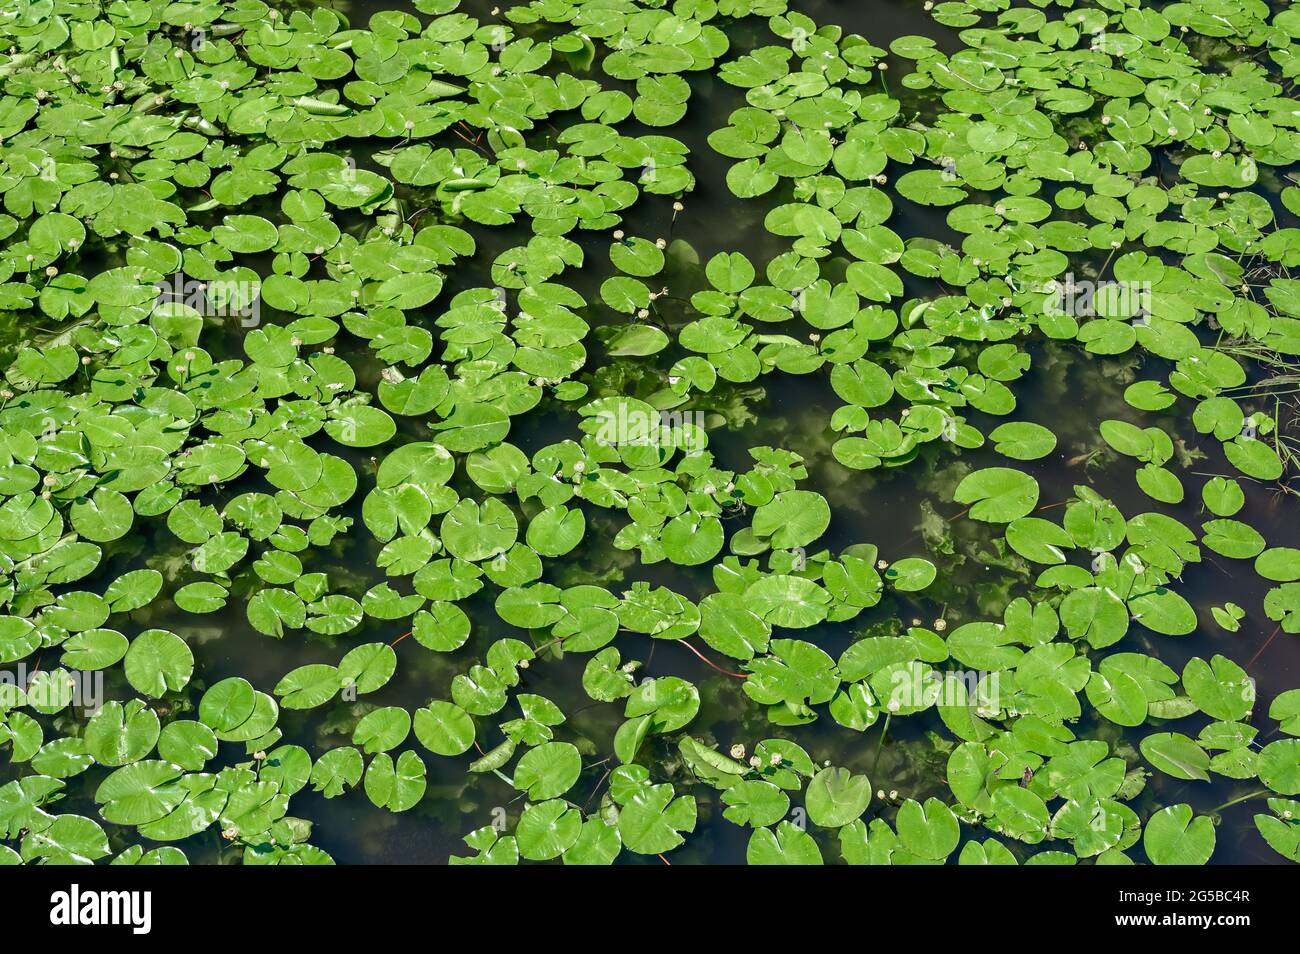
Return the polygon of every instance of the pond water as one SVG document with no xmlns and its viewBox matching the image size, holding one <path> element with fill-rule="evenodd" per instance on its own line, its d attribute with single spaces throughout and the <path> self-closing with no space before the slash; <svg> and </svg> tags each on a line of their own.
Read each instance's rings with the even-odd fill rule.
<svg viewBox="0 0 1300 954">
<path fill-rule="evenodd" d="M 825 544 L 833 551 L 854 543 L 875 542 L 889 559 L 924 553 L 926 514 L 952 519 L 961 508 L 942 505 L 955 481 L 945 477 L 941 460 L 879 476 L 847 470 L 831 457 L 829 419 L 839 402 L 825 377 L 777 374 L 744 388 L 749 412 L 743 425 L 710 431 L 710 445 L 726 467 L 744 467 L 747 447 L 765 444 L 793 449 L 807 460 L 812 483 L 826 495 L 836 516 Z M 1123 400 L 1124 387 L 1136 380 L 1165 378 L 1159 359 L 1101 362 L 1073 347 L 1036 348 L 1032 373 L 1014 384 L 1019 418 L 1052 426 L 1060 441 L 1054 454 L 1027 466 L 1042 488 L 1042 510 L 1068 501 L 1076 484 L 1086 483 L 1116 503 L 1126 515 L 1156 509 L 1194 526 L 1206 515 L 1193 495 L 1176 507 L 1145 498 L 1123 468 L 1090 468 L 1086 459 L 1098 451 L 1097 420 L 1136 417 Z M 723 181 L 730 162 L 709 148 L 706 139 L 724 116 L 745 103 L 741 92 L 706 72 L 689 74 L 692 107 L 672 134 L 688 145 L 697 184 L 680 215 L 638 208 L 627 218 L 629 234 L 688 236 L 700 262 L 722 251 L 739 251 L 759 263 L 785 250 L 785 242 L 762 228 L 763 217 L 781 198 L 738 201 Z M 1267 586 L 1246 564 L 1209 558 L 1182 578 L 1201 624 L 1195 634 L 1175 640 L 1150 634 L 1138 648 L 1180 670 L 1189 658 L 1223 653 L 1242 663 L 1257 681 L 1261 710 L 1279 693 L 1300 685 L 1300 642 L 1278 631 L 1261 609 Z M 522 799 L 498 778 L 479 776 L 466 789 L 461 772 L 451 769 L 418 810 L 398 815 L 379 814 L 358 799 L 313 800 L 308 815 L 322 819 L 318 843 L 342 862 L 439 862 L 462 848 L 461 837 L 499 805 L 512 810 Z M 876 788 L 921 800 L 946 791 L 941 779 L 946 752 L 936 749 L 930 734 L 944 734 L 942 721 L 932 714 L 857 733 L 823 718 L 797 735 L 817 756 L 869 776 Z M 689 652 L 672 644 L 626 635 L 625 657 L 647 660 L 641 674 L 682 676 L 699 684 L 704 704 L 693 728 L 720 741 L 760 737 L 768 729 L 733 679 L 711 672 Z M 1028 583 L 981 564 L 978 553 L 996 535 L 985 525 L 955 520 L 946 529 L 960 558 L 942 569 L 941 605 L 950 627 L 999 612 L 1008 598 L 1029 593 Z M 816 0 L 795 6 L 820 24 L 836 24 L 884 49 L 898 36 L 925 35 L 948 52 L 961 48 L 955 32 L 932 21 L 920 2 Z M 554 666 L 526 678 L 526 688 L 558 701 L 582 735 L 608 739 L 620 721 L 584 696 L 576 666 Z M 717 803 L 703 808 L 695 836 L 674 855 L 686 863 L 743 863 L 749 830 L 726 821 Z M 414 707 L 445 690 L 458 668 L 428 654 L 406 655 L 382 702 Z M 1254 830 L 1254 807 L 1248 801 L 1222 810 L 1216 862 L 1283 864 Z M 841 627 L 824 625 L 808 637 L 834 656 L 872 624 L 934 616 L 937 602 L 891 599 Z M 1209 786 L 1155 776 L 1142 799 L 1149 806 L 1188 800 L 1199 814 L 1260 787 L 1218 778 Z M 1247 502 L 1238 518 L 1256 527 L 1276 526 L 1283 532 L 1278 545 L 1294 539 L 1300 499 L 1245 481 Z M 896 212 L 889 225 L 902 236 L 954 240 L 942 211 L 895 197 Z M 623 581 L 649 580 L 698 599 L 712 588 L 706 574 L 662 565 L 647 567 L 624 563 Z M 229 633 L 213 643 L 225 674 L 247 671 L 254 657 L 268 658 L 264 637 Z M 526 452 L 572 435 L 572 420 L 557 412 L 513 433 Z M 1202 440 L 1187 419 L 1166 421 L 1173 436 L 1207 452 L 1198 473 L 1233 475 L 1216 442 Z M 1249 608 L 1240 632 L 1226 635 L 1213 624 L 1209 610 L 1229 600 Z M 292 665 L 327 660 L 329 653 L 278 645 L 286 658 L 265 666 L 268 681 Z M 763 22 L 753 18 L 728 32 L 736 53 L 767 41 Z M 486 600 L 480 608 L 483 650 L 501 626 Z M 568 277 L 585 297 L 592 297 L 605 275 L 599 271 Z M 973 467 L 997 464 L 996 455 L 988 448 L 962 458 Z M 1136 747 L 1147 728 L 1122 732 L 1112 725 L 1108 735 Z M 354 3 L 354 20 L 401 3 Z M 488 23 L 493 3 L 475 1 L 460 8 Z M 601 560 L 600 548 L 583 546 L 574 562 Z M 911 66 L 892 54 L 887 61 L 898 76 Z M 1078 729 L 1079 737 L 1105 737 L 1094 723 Z M 485 242 L 479 261 L 489 263 L 497 249 Z M 591 237 L 591 252 L 603 248 L 604 238 Z M 501 249 L 516 239 L 500 237 Z M 1283 210 L 1284 225 L 1296 218 Z"/>
<path fill-rule="evenodd" d="M 804 376 L 773 371 L 748 384 L 721 383 L 691 407 L 709 413 L 708 442 L 722 468 L 746 470 L 753 446 L 787 447 L 805 458 L 810 486 L 825 496 L 834 517 L 818 545 L 834 553 L 854 544 L 874 543 L 887 561 L 922 555 L 936 562 L 940 577 L 922 595 L 894 592 L 847 623 L 824 623 L 798 634 L 836 657 L 857 638 L 942 618 L 949 632 L 967 622 L 999 618 L 1008 601 L 1033 594 L 1038 571 L 1004 555 L 1001 526 L 971 520 L 952 499 L 954 486 L 970 471 L 1006 463 L 991 445 L 955 453 L 941 442 L 928 443 L 905 467 L 850 470 L 835 459 L 830 418 L 842 404 L 825 370 Z M 1199 434 L 1185 408 L 1153 415 L 1136 412 L 1123 398 L 1134 381 L 1166 381 L 1173 363 L 1140 351 L 1101 359 L 1072 342 L 1033 341 L 1031 372 L 1008 385 L 1016 397 L 1016 418 L 1049 426 L 1058 443 L 1047 457 L 1018 464 L 1042 489 L 1035 516 L 1052 516 L 1083 483 L 1116 503 L 1125 516 L 1157 511 L 1197 528 L 1207 517 L 1197 492 L 1175 506 L 1154 501 L 1137 488 L 1129 462 L 1109 452 L 1097 431 L 1099 420 L 1157 421 L 1187 458 L 1186 474 L 1235 476 L 1218 442 Z M 192 649 L 203 684 L 238 675 L 267 692 L 289 671 L 311 663 L 336 664 L 342 651 L 366 641 L 393 643 L 399 661 L 393 679 L 362 702 L 280 713 L 284 740 L 316 753 L 348 742 L 358 713 L 373 706 L 399 706 L 413 712 L 433 698 L 448 699 L 452 679 L 503 635 L 536 642 L 495 615 L 492 586 L 461 603 L 475 624 L 468 643 L 455 653 L 431 653 L 403 635 L 407 624 L 371 619 L 339 639 L 295 631 L 273 640 L 250 627 L 242 598 L 200 617 L 160 601 L 132 618 L 130 635 L 153 626 L 181 634 Z M 887 819 L 904 798 L 947 797 L 945 766 L 954 740 L 934 711 L 853 731 L 826 717 L 791 731 L 771 725 L 734 676 L 715 671 L 684 645 L 624 632 L 615 643 L 625 660 L 640 660 L 639 677 L 677 675 L 696 684 L 702 701 L 690 734 L 721 747 L 773 737 L 795 738 L 817 759 L 866 775 L 887 797 L 872 808 Z M 670 133 L 687 145 L 696 185 L 678 214 L 665 201 L 639 202 L 620 225 L 630 234 L 670 240 L 663 295 L 650 320 L 674 333 L 695 317 L 687 301 L 702 283 L 698 265 L 719 252 L 740 252 L 757 265 L 787 250 L 790 241 L 764 229 L 764 215 L 791 196 L 788 183 L 758 199 L 738 200 L 725 185 L 732 161 L 712 150 L 706 139 L 744 99 L 744 92 L 706 70 L 688 73 L 691 107 Z M 341 863 L 439 863 L 464 852 L 464 836 L 499 819 L 517 820 L 524 797 L 496 774 L 466 774 L 467 756 L 426 759 L 429 791 L 416 807 L 396 814 L 375 808 L 359 789 L 336 799 L 306 789 L 294 796 L 291 814 L 314 823 L 311 841 Z M 1198 614 L 1197 631 L 1179 638 L 1132 630 L 1122 648 L 1152 654 L 1180 673 L 1187 659 L 1225 654 L 1256 679 L 1260 714 L 1277 695 L 1300 685 L 1300 642 L 1263 614 L 1268 585 L 1246 561 L 1207 557 L 1188 566 L 1178 586 Z M 567 715 L 565 738 L 578 739 L 588 764 L 569 801 L 597 805 L 613 764 L 610 743 L 623 718 L 619 706 L 592 704 L 581 683 L 585 655 L 554 653 L 524 671 L 519 689 L 552 699 Z M 1255 829 L 1256 799 L 1223 806 L 1260 790 L 1257 779 L 1184 782 L 1157 772 L 1130 806 L 1144 818 L 1153 807 L 1185 802 L 1218 818 L 1216 863 L 1281 863 Z M 620 590 L 644 580 L 698 601 L 715 588 L 708 568 L 644 563 L 608 544 L 624 521 L 592 511 L 585 540 L 545 577 L 559 586 L 598 580 Z M 361 504 L 385 448 L 332 449 L 357 469 L 361 488 L 342 511 L 356 522 L 354 531 L 310 552 L 304 569 L 329 573 L 332 588 L 358 595 L 389 577 L 375 564 L 382 544 L 365 532 Z M 834 23 L 884 49 L 898 37 L 924 35 L 948 53 L 962 47 L 957 31 L 937 24 L 920 2 L 801 0 L 791 6 L 823 25 Z M 673 863 L 743 863 L 751 830 L 724 819 L 717 794 L 694 781 L 670 741 L 653 739 L 649 758 L 657 777 L 696 795 L 700 817 L 693 836 L 671 856 Z M 132 568 L 151 567 L 176 578 L 191 548 L 148 519 L 110 549 L 88 587 L 103 585 Z M 431 327 L 451 294 L 491 284 L 492 260 L 531 235 L 530 228 L 467 226 L 479 244 L 473 259 L 458 262 L 437 302 L 408 313 L 410 323 Z M 1247 502 L 1236 518 L 1264 532 L 1272 546 L 1295 544 L 1300 501 L 1281 484 L 1242 480 Z M 513 424 L 509 439 L 527 454 L 577 435 L 578 403 L 549 399 Z M 905 241 L 918 236 L 959 244 L 943 209 L 897 197 L 888 225 Z M 607 234 L 574 232 L 590 266 L 564 273 L 564 281 L 592 302 L 609 274 Z M 1122 729 L 1086 708 L 1075 734 L 1107 741 L 1134 766 L 1142 764 L 1137 745 L 1153 728 Z M 920 115 L 937 108 L 934 92 L 899 87 L 913 63 L 891 53 L 880 83 Z M 360 390 L 375 390 L 384 365 L 364 343 L 342 336 L 336 352 L 353 366 Z M 179 844 L 193 862 L 233 861 L 237 855 L 214 828 Z M 645 397 L 678 355 L 671 349 L 627 373 L 628 393 Z M 728 28 L 732 56 L 772 42 L 763 18 L 750 17 Z M 410 9 L 402 0 L 332 4 L 358 26 L 379 11 Z M 242 355 L 241 332 L 207 332 L 203 344 L 215 356 Z M 1210 610 L 1229 601 L 1246 609 L 1238 633 L 1216 626 Z M 75 785 L 64 808 L 94 816 L 93 785 Z M 1274 173 L 1256 189 L 1273 201 L 1282 227 L 1297 221 L 1276 199 L 1282 181 Z M 218 501 L 270 485 L 249 475 L 220 488 Z M 432 438 L 425 420 L 402 417 L 397 440 Z M 904 274 L 908 298 L 939 294 L 939 283 Z M 582 314 L 595 329 L 627 319 L 595 306 Z M 458 9 L 492 23 L 494 3 L 469 0 Z M 277 196 L 267 196 L 243 209 L 275 220 Z M 132 695 L 119 672 L 108 673 L 110 698 Z M 1000 419 L 972 410 L 967 421 L 986 434 Z M 364 142 L 336 144 L 371 169 Z M 470 498 L 478 489 L 459 473 L 451 485 Z M 595 359 L 575 378 L 594 382 L 603 362 Z M 623 853 L 620 862 L 660 864 L 658 857 Z M 9 348 L 30 335 L 17 324 L 8 326 Z M 1278 404 L 1283 429 L 1295 422 L 1294 410 Z M 241 752 L 224 752 L 212 765 L 240 762 Z M 1172 719 L 1161 730 L 1197 732 Z M 0 784 L 22 772 L 0 766 Z M 725 670 L 740 665 L 710 654 Z"/>
</svg>

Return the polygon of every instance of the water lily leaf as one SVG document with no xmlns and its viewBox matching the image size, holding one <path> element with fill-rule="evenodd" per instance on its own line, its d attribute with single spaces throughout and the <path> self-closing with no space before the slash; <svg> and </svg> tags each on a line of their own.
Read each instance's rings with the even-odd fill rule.
<svg viewBox="0 0 1300 954">
<path fill-rule="evenodd" d="M 948 806 L 937 799 L 931 797 L 923 804 L 909 798 L 900 806 L 897 818 L 898 838 L 906 849 L 921 858 L 933 861 L 939 861 L 947 857 L 957 846 L 960 836 L 960 828 L 956 817 Z"/>
<path fill-rule="evenodd" d="M 991 467 L 967 475 L 958 485 L 953 497 L 957 503 L 970 504 L 970 515 L 973 519 L 997 523 L 1008 523 L 1030 513 L 1037 503 L 1039 494 L 1038 484 L 1032 477 L 1009 468 Z"/>
<path fill-rule="evenodd" d="M 770 828 L 757 828 L 751 836 L 746 853 L 746 863 L 753 865 L 822 865 L 823 861 L 820 850 L 815 840 L 806 832 L 787 821 L 783 821 L 774 830 Z"/>
<path fill-rule="evenodd" d="M 338 671 L 336 667 L 324 664 L 312 664 L 294 669 L 285 675 L 275 687 L 274 691 L 276 695 L 281 697 L 280 705 L 290 709 L 309 709 L 323 704 L 333 698 L 341 687 Z"/>
<path fill-rule="evenodd" d="M 1280 794 L 1289 796 L 1300 794 L 1300 740 L 1292 739 L 1284 739 L 1270 743 L 1259 752 L 1257 764 L 1259 779 L 1270 789 Z"/>
<path fill-rule="evenodd" d="M 1152 863 L 1160 865 L 1203 865 L 1212 856 L 1215 846 L 1215 828 L 1207 816 L 1193 816 L 1192 808 L 1184 803 L 1161 809 L 1149 818 L 1143 832 L 1143 847 Z"/>
<path fill-rule="evenodd" d="M 435 700 L 425 707 L 416 711 L 414 719 L 414 730 L 421 744 L 436 754 L 446 756 L 458 755 L 469 749 L 474 742 L 475 728 L 469 714 L 453 703 Z"/>
<path fill-rule="evenodd" d="M 576 844 L 580 838 L 583 823 L 581 814 L 562 800 L 555 799 L 527 806 L 521 816 L 516 831 L 520 855 L 531 860 L 543 861 L 557 858 Z"/>
<path fill-rule="evenodd" d="M 427 786 L 425 766 L 414 752 L 404 751 L 395 762 L 386 752 L 376 755 L 367 768 L 364 779 L 364 788 L 369 799 L 377 806 L 396 812 L 406 811 L 418 804 L 423 797 Z"/>
<path fill-rule="evenodd" d="M 742 780 L 725 790 L 721 799 L 729 806 L 723 813 L 728 820 L 740 825 L 749 825 L 756 829 L 776 824 L 789 812 L 790 802 L 788 796 L 772 783 L 760 780 Z"/>
<path fill-rule="evenodd" d="M 830 509 L 825 499 L 819 494 L 807 491 L 792 490 L 776 495 L 771 502 L 757 509 L 753 519 L 753 531 L 759 536 L 771 538 L 772 545 L 782 549 L 804 546 L 819 538 L 830 522 Z"/>
<path fill-rule="evenodd" d="M 839 828 L 852 822 L 863 813 L 870 802 L 872 791 L 870 781 L 864 776 L 854 776 L 847 769 L 831 767 L 821 770 L 809 783 L 807 793 L 807 807 L 809 818 L 822 827 Z"/>
<path fill-rule="evenodd" d="M 884 575 L 885 579 L 893 585 L 895 589 L 905 592 L 915 592 L 927 588 L 936 578 L 937 570 L 931 562 L 922 558 L 911 557 L 897 561 L 889 566 Z"/>
<path fill-rule="evenodd" d="M 1142 754 L 1156 768 L 1177 778 L 1192 780 L 1209 781 L 1208 769 L 1210 757 L 1195 741 L 1180 733 L 1158 733 L 1144 738 L 1141 743 Z"/>
<path fill-rule="evenodd" d="M 1045 427 L 1028 422 L 1011 422 L 997 426 L 989 435 L 995 442 L 995 449 L 1004 456 L 1019 460 L 1033 460 L 1047 456 L 1056 446 L 1056 436 Z"/>
<path fill-rule="evenodd" d="M 134 689 L 156 699 L 169 691 L 179 691 L 188 683 L 194 670 L 194 656 L 186 643 L 178 635 L 162 630 L 153 629 L 143 632 L 134 639 L 124 658 L 125 675 Z"/>
<path fill-rule="evenodd" d="M 513 778 L 515 787 L 528 793 L 530 799 L 544 800 L 557 797 L 570 789 L 576 781 L 581 771 L 581 757 L 576 747 L 567 742 L 549 742 L 525 752 L 516 767 Z"/>
</svg>

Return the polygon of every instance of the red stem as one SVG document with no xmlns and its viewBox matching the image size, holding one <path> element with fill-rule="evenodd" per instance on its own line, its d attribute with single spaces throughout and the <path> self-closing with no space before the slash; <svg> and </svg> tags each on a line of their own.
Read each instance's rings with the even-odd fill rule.
<svg viewBox="0 0 1300 954">
<path fill-rule="evenodd" d="M 678 641 L 687 648 L 710 667 L 719 672 L 737 679 L 747 679 L 748 675 L 734 672 L 721 668 L 712 662 L 691 644 L 684 639 Z"/>
<path fill-rule="evenodd" d="M 1265 642 L 1246 665 L 1245 669 L 1248 671 L 1250 667 L 1266 649 L 1280 631 L 1281 629 L 1281 624 L 1279 624 Z"/>
</svg>

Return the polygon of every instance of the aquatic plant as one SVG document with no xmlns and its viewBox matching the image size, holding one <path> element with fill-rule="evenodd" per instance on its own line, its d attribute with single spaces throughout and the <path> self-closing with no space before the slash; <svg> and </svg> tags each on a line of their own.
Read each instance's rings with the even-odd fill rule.
<svg viewBox="0 0 1300 954">
<path fill-rule="evenodd" d="M 781 0 L 543 0 L 470 14 L 443 0 L 362 16 L 311 3 L 15 0 L 0 12 L 0 300 L 6 368 L 0 426 L 0 863 L 320 863 L 405 857 L 383 833 L 436 829 L 455 863 L 726 860 L 724 831 L 742 829 L 750 863 L 1207 863 L 1230 830 L 1235 850 L 1300 861 L 1300 690 L 1262 676 L 1256 662 L 1300 634 L 1300 549 L 1293 542 L 1294 356 L 1300 353 L 1300 208 L 1299 13 L 1252 0 L 925 3 L 928 31 L 876 41 L 826 21 L 848 11 Z M 331 825 L 336 798 L 370 821 Z"/>
</svg>

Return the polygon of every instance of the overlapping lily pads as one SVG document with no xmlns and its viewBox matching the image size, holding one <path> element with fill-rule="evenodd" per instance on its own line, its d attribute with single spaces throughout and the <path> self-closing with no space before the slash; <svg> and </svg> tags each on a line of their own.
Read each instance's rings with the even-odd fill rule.
<svg viewBox="0 0 1300 954">
<path fill-rule="evenodd" d="M 1218 813 L 1192 809 L 1169 783 L 1218 786 L 1254 808 L 1250 835 L 1297 861 L 1300 709 L 1292 689 L 1257 700 L 1255 654 L 1300 632 L 1300 551 L 1286 521 L 1260 516 L 1299 464 L 1288 402 L 1300 340 L 1299 123 L 1292 98 L 1300 20 L 1262 5 L 937 4 L 930 12 L 959 48 L 911 35 L 884 44 L 811 19 L 787 0 L 540 0 L 477 17 L 444 0 L 364 15 L 243 0 L 202 6 L 41 0 L 0 14 L 0 304 L 6 367 L 0 414 L 0 665 L 24 678 L 0 685 L 0 863 L 172 863 L 211 859 L 209 829 L 251 864 L 329 863 L 296 796 L 305 789 L 413 820 L 463 820 L 464 863 L 608 863 L 636 855 L 702 859 L 706 825 L 746 826 L 749 863 L 1204 863 L 1216 857 Z M 1063 407 L 1024 406 L 1025 387 L 1068 355 L 1117 387 L 1111 401 L 1071 393 Z M 713 189 L 760 239 L 744 243 L 689 214 L 705 149 L 726 163 Z M 1192 576 L 1202 562 L 1260 583 L 1261 598 L 1203 608 Z M 788 414 L 796 377 L 819 389 L 818 419 L 773 438 L 759 416 Z M 882 529 L 908 481 L 924 490 L 910 539 Z M 894 719 L 919 722 L 928 746 L 903 766 L 889 756 Z M 1208 651 L 1164 653 L 1194 633 Z M 235 631 L 241 654 L 211 652 Z"/>
</svg>

